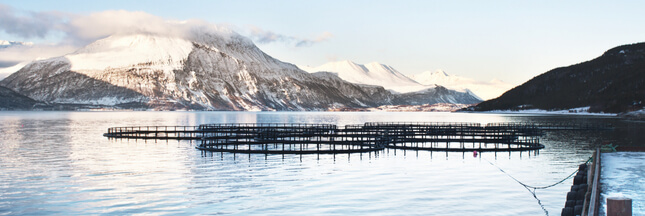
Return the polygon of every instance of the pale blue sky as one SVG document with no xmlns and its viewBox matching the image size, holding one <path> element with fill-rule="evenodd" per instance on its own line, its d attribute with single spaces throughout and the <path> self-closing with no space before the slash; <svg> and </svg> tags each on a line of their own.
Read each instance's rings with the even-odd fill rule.
<svg viewBox="0 0 645 216">
<path fill-rule="evenodd" d="M 263 50 L 270 55 L 284 61 L 300 65 L 317 66 L 331 60 L 350 60 L 363 64 L 375 61 L 389 65 L 408 75 L 430 70 L 442 69 L 449 73 L 487 81 L 495 78 L 514 84 L 520 84 L 537 75 L 553 68 L 577 63 L 595 58 L 608 49 L 620 45 L 645 41 L 645 1 L 639 1 L 453 1 L 217 1 L 162 1 L 8 1 L 0 0 L 0 3 L 26 14 L 33 12 L 56 11 L 83 15 L 108 10 L 142 11 L 160 17 L 177 20 L 200 19 L 216 24 L 227 24 L 241 34 L 250 36 L 252 27 L 294 38 L 312 40 L 322 35 L 332 36 L 306 47 L 296 47 L 294 41 L 280 41 L 269 43 L 256 43 Z M 26 38 L 8 34 L 0 28 L 0 39 L 42 42 L 55 42 L 64 35 L 50 34 L 46 39 Z"/>
</svg>

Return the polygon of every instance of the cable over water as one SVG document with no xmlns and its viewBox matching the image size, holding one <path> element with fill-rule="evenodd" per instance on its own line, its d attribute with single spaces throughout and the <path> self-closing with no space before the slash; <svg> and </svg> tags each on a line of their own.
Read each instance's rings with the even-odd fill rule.
<svg viewBox="0 0 645 216">
<path fill-rule="evenodd" d="M 524 187 L 531 193 L 547 216 L 549 215 L 548 212 L 544 206 L 541 202 L 541 200 L 537 197 L 536 192 L 537 189 L 546 189 L 557 185 L 562 183 L 576 174 L 579 170 L 576 169 L 576 170 L 569 175 L 563 179 L 553 184 L 545 186 L 532 186 L 524 183 L 519 180 L 511 175 L 501 168 L 490 161 L 484 158 L 488 163 L 495 167 L 515 181 Z M 585 163 L 587 163 L 592 160 L 591 156 Z"/>
</svg>

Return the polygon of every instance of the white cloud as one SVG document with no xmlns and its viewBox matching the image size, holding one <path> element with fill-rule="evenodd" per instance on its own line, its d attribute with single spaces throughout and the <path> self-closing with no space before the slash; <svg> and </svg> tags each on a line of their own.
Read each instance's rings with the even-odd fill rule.
<svg viewBox="0 0 645 216">
<path fill-rule="evenodd" d="M 37 38 L 43 39 L 53 35 L 63 37 L 57 44 L 36 44 L 32 46 L 22 46 L 0 49 L 0 69 L 12 66 L 19 63 L 31 61 L 40 58 L 48 58 L 68 54 L 94 41 L 111 35 L 141 33 L 155 34 L 185 38 L 191 40 L 199 40 L 200 35 L 194 32 L 203 32 L 214 33 L 225 36 L 237 35 L 231 30 L 236 27 L 224 25 L 217 25 L 201 20 L 171 20 L 139 11 L 112 10 L 93 13 L 87 15 L 66 13 L 53 11 L 41 12 L 20 11 L 5 5 L 0 4 L 0 30 L 12 35 L 22 37 L 26 40 Z M 285 42 L 296 47 L 310 46 L 316 43 L 326 41 L 333 37 L 332 33 L 326 32 L 312 38 L 301 38 L 283 35 L 253 26 L 250 29 L 252 38 L 259 43 Z"/>
<path fill-rule="evenodd" d="M 188 37 L 192 31 L 206 29 L 215 30 L 219 32 L 232 32 L 228 26 L 217 26 L 201 20 L 190 20 L 184 21 L 170 20 L 140 11 L 111 10 L 93 13 L 86 15 L 64 13 L 52 11 L 48 12 L 29 12 L 17 11 L 5 5 L 0 4 L 0 30 L 10 34 L 26 38 L 42 38 L 55 33 L 64 33 L 64 38 L 61 43 L 82 46 L 101 38 L 117 34 L 146 33 L 166 35 L 171 36 Z M 330 32 L 324 32 L 311 38 L 295 37 L 264 30 L 256 26 L 249 26 L 250 36 L 254 41 L 263 44 L 277 42 L 283 42 L 298 47 L 304 47 L 328 40 L 334 36 Z"/>
<path fill-rule="evenodd" d="M 72 52 L 78 48 L 71 45 L 48 45 L 36 44 L 38 45 L 26 46 L 14 46 L 0 49 L 0 65 L 3 67 L 12 66 L 18 63 L 23 62 L 30 61 L 36 59 L 41 59 L 64 55 Z"/>
<path fill-rule="evenodd" d="M 145 33 L 180 37 L 191 39 L 196 31 L 202 32 L 217 33 L 224 36 L 234 34 L 227 26 L 219 26 L 200 20 L 191 20 L 179 21 L 166 19 L 143 12 L 137 11 L 114 10 L 92 13 L 88 15 L 84 15 L 55 12 L 30 12 L 18 11 L 5 5 L 0 4 L 0 30 L 12 35 L 22 37 L 26 40 L 34 38 L 45 38 L 51 35 L 63 35 L 62 40 L 55 44 L 35 44 L 31 46 L 14 46 L 0 49 L 0 69 L 12 66 L 22 62 L 27 62 L 37 59 L 47 58 L 64 55 L 73 52 L 79 48 L 99 39 L 112 35 L 122 34 Z"/>
<path fill-rule="evenodd" d="M 205 22 L 197 20 L 179 21 L 169 20 L 143 12 L 135 11 L 115 10 L 117 11 L 106 11 L 94 13 L 86 16 L 75 16 L 66 24 L 62 30 L 67 34 L 68 40 L 75 41 L 80 41 L 84 43 L 88 43 L 110 35 L 121 34 L 144 33 L 156 34 L 170 36 L 184 37 L 189 37 L 191 31 L 195 28 L 205 28 L 211 25 Z"/>
<path fill-rule="evenodd" d="M 323 32 L 323 33 L 313 39 L 301 39 L 297 44 L 296 42 L 296 47 L 310 46 L 316 43 L 326 41 L 333 37 L 333 34 L 332 34 L 328 32 Z"/>
<path fill-rule="evenodd" d="M 255 42 L 263 44 L 271 43 L 276 42 L 281 42 L 291 44 L 296 47 L 304 47 L 311 46 L 317 43 L 326 41 L 333 37 L 333 34 L 328 32 L 324 32 L 317 36 L 312 39 L 306 38 L 302 38 L 291 36 L 289 36 L 262 29 L 256 26 L 250 26 L 249 28 L 250 32 L 250 36 Z"/>
<path fill-rule="evenodd" d="M 49 12 L 27 12 L 23 14 L 18 13 L 12 8 L 8 6 L 0 4 L 0 29 L 1 29 L 8 33 L 28 38 L 38 37 L 43 38 L 52 31 L 59 28 L 59 23 L 65 18 L 65 14 L 53 11 Z"/>
<path fill-rule="evenodd" d="M 186 33 L 196 26 L 202 27 L 209 25 L 205 22 L 196 20 L 180 21 L 169 20 L 143 12 L 139 11 L 111 10 L 83 15 L 57 12 L 53 11 L 47 12 L 31 12 L 17 11 L 8 6 L 0 4 L 0 30 L 12 35 L 20 36 L 26 39 L 35 38 L 44 38 L 51 34 L 63 33 L 64 37 L 62 43 L 74 44 L 78 46 L 87 44 L 101 38 L 116 34 L 145 33 L 160 34 L 174 36 L 187 36 Z"/>
</svg>

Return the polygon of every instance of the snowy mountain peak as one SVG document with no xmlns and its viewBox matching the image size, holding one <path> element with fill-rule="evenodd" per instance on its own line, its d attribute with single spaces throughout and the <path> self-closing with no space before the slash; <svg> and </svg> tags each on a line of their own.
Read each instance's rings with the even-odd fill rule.
<svg viewBox="0 0 645 216">
<path fill-rule="evenodd" d="M 393 67 L 376 62 L 372 62 L 364 65 L 347 60 L 344 61 L 332 62 L 316 67 L 301 67 L 302 69 L 311 73 L 318 72 L 329 72 L 336 73 L 340 78 L 349 82 L 360 84 L 375 85 L 382 86 L 387 89 L 402 93 L 418 91 L 429 87 L 422 85 L 399 72 L 395 69 Z"/>
<path fill-rule="evenodd" d="M 411 78 L 416 80 L 420 82 L 421 83 L 425 83 L 429 80 L 442 79 L 446 79 L 455 76 L 452 76 L 447 73 L 444 70 L 438 69 L 434 71 L 426 71 L 419 74 L 412 75 Z M 422 80 L 423 82 L 419 81 Z"/>
<path fill-rule="evenodd" d="M 449 76 L 446 72 L 440 69 L 437 70 L 433 72 L 432 71 L 432 75 L 438 76 L 442 76 L 447 77 Z"/>
<path fill-rule="evenodd" d="M 193 47 L 192 42 L 181 38 L 147 34 L 136 34 L 132 35 L 121 35 L 111 36 L 94 42 L 82 48 L 71 54 L 65 56 L 70 62 L 74 71 L 93 70 L 103 70 L 109 67 L 112 68 L 126 67 L 144 63 L 169 66 L 175 68 L 181 66 L 180 62 L 187 58 Z"/>
<path fill-rule="evenodd" d="M 396 75 L 400 74 L 401 76 L 402 74 L 392 67 L 388 65 L 383 64 L 376 62 L 372 62 L 364 65 L 370 71 L 380 71 L 383 73 L 391 73 Z M 407 78 L 406 76 L 405 78 Z"/>
<path fill-rule="evenodd" d="M 410 77 L 420 83 L 428 85 L 435 84 L 445 86 L 450 88 L 450 84 L 455 82 L 459 82 L 459 80 L 464 80 L 465 78 L 457 76 L 451 75 L 440 69 L 439 70 L 431 71 L 426 71 L 422 73 L 413 75 Z"/>
</svg>

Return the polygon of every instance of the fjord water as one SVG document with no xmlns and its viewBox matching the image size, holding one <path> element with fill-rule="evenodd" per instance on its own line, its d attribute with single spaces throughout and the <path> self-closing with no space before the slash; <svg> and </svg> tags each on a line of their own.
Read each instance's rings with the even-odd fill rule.
<svg viewBox="0 0 645 216">
<path fill-rule="evenodd" d="M 187 141 L 111 140 L 102 136 L 109 127 L 151 125 L 196 125 L 208 123 L 323 123 L 343 125 L 377 121 L 400 122 L 473 122 L 477 123 L 504 122 L 568 122 L 630 124 L 615 118 L 575 116 L 443 113 L 283 112 L 0 112 L 0 215 L 51 214 L 223 214 L 246 215 L 518 215 L 545 215 L 545 210 L 551 215 L 559 215 L 572 180 L 547 189 L 536 191 L 537 200 L 528 190 L 512 179 L 509 175 L 529 185 L 544 186 L 560 181 L 576 170 L 578 165 L 588 159 L 595 146 L 606 140 L 617 142 L 634 142 L 629 137 L 614 131 L 549 131 L 540 140 L 547 147 L 537 152 L 516 152 L 482 153 L 474 158 L 472 152 L 460 153 L 390 150 L 368 153 L 325 155 L 258 155 L 203 152 L 195 149 L 195 143 Z"/>
</svg>

